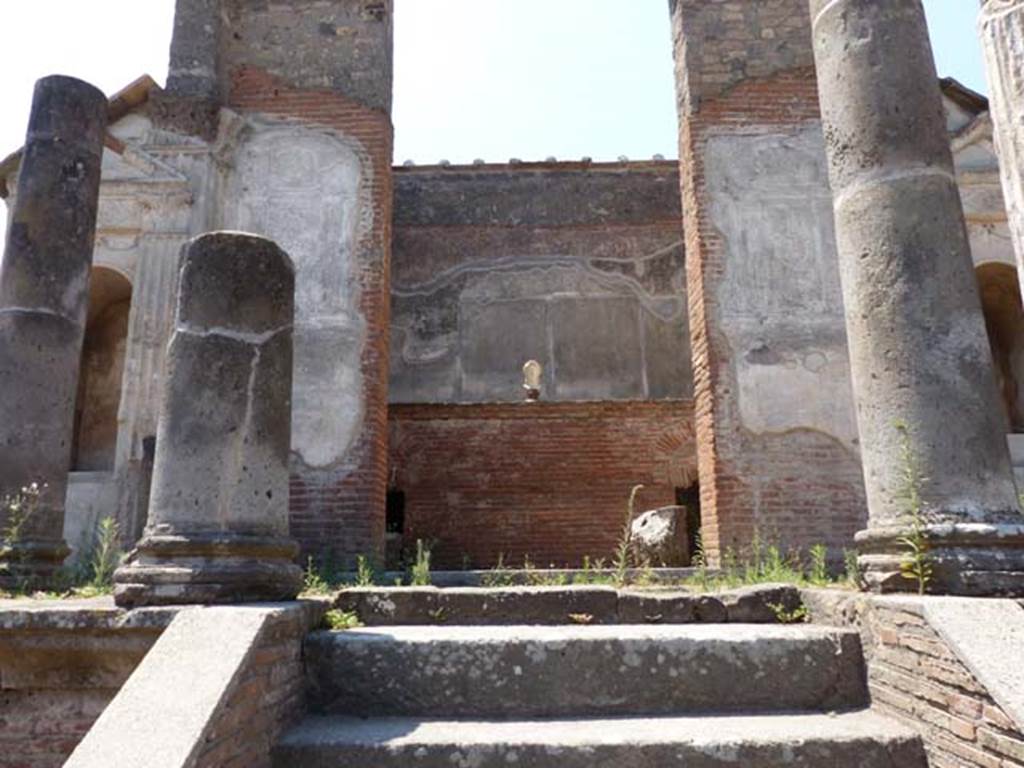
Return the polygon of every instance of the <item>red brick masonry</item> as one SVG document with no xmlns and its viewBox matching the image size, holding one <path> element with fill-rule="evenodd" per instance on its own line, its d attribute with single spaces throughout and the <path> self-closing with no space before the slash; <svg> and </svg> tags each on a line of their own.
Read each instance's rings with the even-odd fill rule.
<svg viewBox="0 0 1024 768">
<path fill-rule="evenodd" d="M 609 559 L 620 536 L 631 488 L 638 483 L 646 486 L 636 502 L 639 510 L 675 503 L 675 489 L 696 483 L 696 451 L 692 426 L 692 402 L 686 401 L 457 405 L 393 405 L 389 415 L 390 486 L 405 493 L 405 543 L 414 545 L 417 538 L 433 543 L 435 568 L 492 567 L 502 555 L 507 564 L 519 566 L 527 555 L 537 566 L 579 566 L 584 557 Z"/>
</svg>

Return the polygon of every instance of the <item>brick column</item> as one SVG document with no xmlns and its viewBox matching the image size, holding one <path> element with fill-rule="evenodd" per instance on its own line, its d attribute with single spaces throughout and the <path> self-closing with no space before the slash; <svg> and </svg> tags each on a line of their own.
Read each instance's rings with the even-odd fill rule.
<svg viewBox="0 0 1024 768">
<path fill-rule="evenodd" d="M 924 10 L 920 0 L 811 0 L 818 79 L 830 168 L 852 370 L 870 518 L 868 528 L 857 536 L 868 584 L 882 591 L 910 588 L 899 572 L 908 547 L 900 540 L 914 529 L 905 473 L 910 463 L 918 466 L 924 530 L 935 572 L 928 589 L 944 594 L 1024 593 L 1024 518 L 1020 516 L 1005 437 L 1005 419 L 999 401 L 956 180 Z M 910 457 L 900 457 L 908 445 Z"/>
<path fill-rule="evenodd" d="M 1005 201 L 1019 269 L 1024 271 L 1024 0 L 982 0 L 983 6 L 979 24 L 990 92 L 990 114 L 993 122 L 995 143 L 999 157 Z"/>
<path fill-rule="evenodd" d="M 117 570 L 115 599 L 122 605 L 292 600 L 300 589 L 301 571 L 292 561 L 298 549 L 288 535 L 288 464 L 291 430 L 292 340 L 294 309 L 294 269 L 288 256 L 269 240 L 235 233 L 215 233 L 199 237 L 186 247 L 181 266 L 175 327 L 168 350 L 167 379 L 162 399 L 148 521 L 131 563 Z"/>
<path fill-rule="evenodd" d="M 297 292 L 291 498 L 291 530 L 306 554 L 354 567 L 356 554 L 383 557 L 387 458 L 387 410 L 392 184 L 392 1 L 341 0 L 252 3 L 224 0 L 222 62 L 228 107 L 241 115 L 245 124 L 224 188 L 239 191 L 222 201 L 225 211 L 218 227 L 256 232 L 280 242 L 295 262 Z"/>
<path fill-rule="evenodd" d="M 201 136 L 212 142 L 216 134 L 220 108 L 225 91 L 222 61 L 224 3 L 220 0 L 177 0 L 166 89 L 153 94 L 150 103 L 151 113 L 155 123 L 165 129 Z"/>
<path fill-rule="evenodd" d="M 822 143 L 807 0 L 672 0 L 672 15 L 680 130 L 680 160 L 704 543 L 714 556 L 749 545 L 755 533 L 791 548 L 828 543 L 833 557 L 839 559 L 866 516 L 853 413 L 826 164 Z"/>
<path fill-rule="evenodd" d="M 7 505 L 0 506 L 0 526 L 10 540 L 1 555 L 0 585 L 46 583 L 69 551 L 63 539 L 64 508 L 74 423 L 74 410 L 88 299 L 88 286 L 96 222 L 103 143 L 107 125 L 107 101 L 103 93 L 85 82 L 55 75 L 37 82 L 0 272 L 0 500 L 35 482 L 44 487 L 16 536 L 7 533 L 14 522 Z"/>
</svg>

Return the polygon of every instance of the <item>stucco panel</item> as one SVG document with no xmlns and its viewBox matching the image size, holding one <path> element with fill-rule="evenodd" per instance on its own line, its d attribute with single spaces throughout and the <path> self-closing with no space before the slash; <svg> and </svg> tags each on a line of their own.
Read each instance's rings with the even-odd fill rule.
<svg viewBox="0 0 1024 768">
<path fill-rule="evenodd" d="M 857 436 L 852 400 L 830 192 L 820 125 L 814 124 L 797 132 L 717 136 L 708 141 L 707 174 L 712 218 L 728 249 L 727 268 L 716 304 L 718 325 L 732 351 L 732 360 L 738 385 L 739 413 L 743 426 L 755 433 L 776 433 L 799 428 L 821 431 L 849 445 L 855 444 Z"/>
<path fill-rule="evenodd" d="M 359 359 L 366 340 L 366 322 L 359 309 L 357 246 L 361 236 L 371 228 L 372 208 L 364 197 L 370 166 L 354 141 L 331 132 L 292 125 L 251 123 L 244 130 L 225 183 L 222 200 L 224 227 L 270 236 L 289 254 L 296 268 L 295 334 L 292 430 L 292 449 L 310 466 L 325 467 L 342 460 L 359 436 L 363 420 L 363 378 Z"/>
</svg>

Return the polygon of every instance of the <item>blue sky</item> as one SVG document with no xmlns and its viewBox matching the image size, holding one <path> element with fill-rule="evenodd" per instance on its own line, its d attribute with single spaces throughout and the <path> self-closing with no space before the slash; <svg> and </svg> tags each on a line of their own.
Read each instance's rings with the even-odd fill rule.
<svg viewBox="0 0 1024 768">
<path fill-rule="evenodd" d="M 525 159 L 593 157 L 599 159 L 677 154 L 671 55 L 666 0 L 396 0 L 396 79 L 395 88 L 396 162 L 411 158 L 418 162 Z M 0 96 L 5 107 L 0 127 L 0 156 L 17 147 L 23 138 L 33 83 L 38 77 L 55 72 L 77 75 L 112 93 L 145 71 L 164 82 L 174 0 L 0 0 L 0 29 L 18 30 L 5 38 L 5 65 L 0 71 Z M 975 30 L 978 0 L 926 0 L 940 74 L 955 76 L 977 91 L 986 89 Z"/>
</svg>

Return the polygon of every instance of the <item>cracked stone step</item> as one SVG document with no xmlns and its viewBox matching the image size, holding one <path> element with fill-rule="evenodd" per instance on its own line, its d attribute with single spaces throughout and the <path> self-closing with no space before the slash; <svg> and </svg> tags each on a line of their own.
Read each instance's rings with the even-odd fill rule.
<svg viewBox="0 0 1024 768">
<path fill-rule="evenodd" d="M 920 738 L 910 730 L 865 710 L 834 715 L 803 714 L 637 718 L 513 721 L 382 719 L 365 720 L 339 717 L 310 717 L 286 734 L 275 748 L 273 765 L 277 768 L 507 768 L 665 768 L 680 766 L 698 768 L 926 768 L 927 763 Z"/>
<path fill-rule="evenodd" d="M 567 586 L 469 587 L 395 587 L 347 588 L 337 595 L 335 607 L 358 615 L 363 624 L 370 626 L 435 625 L 504 625 L 527 624 L 561 625 L 575 623 L 574 618 L 584 618 L 586 624 L 774 623 L 779 623 L 775 606 L 793 612 L 802 604 L 799 590 L 790 585 L 761 585 L 709 594 L 698 594 L 678 589 L 620 589 L 598 585 L 572 585 Z"/>
<path fill-rule="evenodd" d="M 859 635 L 854 631 L 810 626 L 734 625 L 622 625 L 614 626 L 456 626 L 371 628 L 341 632 L 315 632 L 306 639 L 305 653 L 312 712 L 361 716 L 514 717 L 662 714 L 702 711 L 838 710 L 862 707 L 868 703 Z"/>
</svg>

